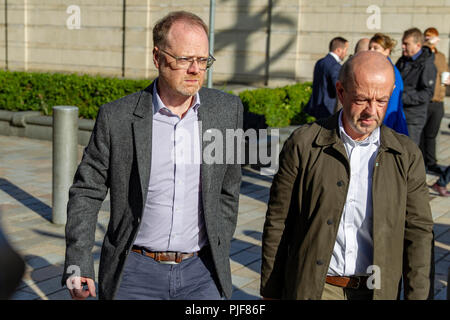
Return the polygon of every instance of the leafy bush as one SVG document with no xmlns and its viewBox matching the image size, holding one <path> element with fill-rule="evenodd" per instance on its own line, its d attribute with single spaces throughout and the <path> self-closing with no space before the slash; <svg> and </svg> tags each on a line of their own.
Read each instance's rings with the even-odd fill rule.
<svg viewBox="0 0 450 320">
<path fill-rule="evenodd" d="M 71 105 L 79 107 L 79 117 L 93 119 L 97 116 L 98 109 L 101 105 L 146 88 L 150 84 L 150 80 L 138 80 L 111 78 L 96 76 L 54 73 L 20 72 L 0 71 L 0 109 L 15 111 L 40 111 L 47 115 L 52 115 L 52 106 L 63 105 Z M 273 89 L 267 88 L 243 91 L 239 95 L 247 112 L 264 116 L 267 125 L 273 127 L 282 127 L 310 122 L 315 119 L 302 111 L 311 94 L 311 82 L 306 82 Z"/>
<path fill-rule="evenodd" d="M 284 126 L 303 124 L 316 120 L 302 111 L 309 99 L 311 94 L 311 82 L 306 82 L 273 89 L 267 88 L 243 91 L 239 95 L 244 105 L 244 109 L 248 112 L 259 115 L 265 115 L 265 120 L 267 125 L 273 127 L 286 127 Z"/>
<path fill-rule="evenodd" d="M 12 111 L 40 111 L 47 115 L 52 115 L 52 106 L 63 105 L 73 105 L 79 107 L 79 116 L 83 118 L 92 119 L 96 117 L 99 107 L 104 104 L 145 88 L 151 83 L 147 80 L 132 80 L 73 74 L 14 72 L 6 71 L 0 71 L 0 109 L 4 109 Z"/>
</svg>

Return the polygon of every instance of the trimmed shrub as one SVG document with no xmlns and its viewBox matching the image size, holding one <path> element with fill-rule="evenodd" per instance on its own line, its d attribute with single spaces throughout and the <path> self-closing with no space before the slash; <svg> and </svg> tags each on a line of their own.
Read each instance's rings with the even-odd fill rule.
<svg viewBox="0 0 450 320">
<path fill-rule="evenodd" d="M 79 114 L 80 118 L 94 119 L 98 112 L 98 108 L 105 103 L 118 99 L 124 96 L 143 89 L 150 84 L 150 80 L 135 80 L 111 78 L 96 76 L 69 74 L 49 73 L 37 73 L 0 71 L 0 109 L 15 111 L 40 111 L 47 115 L 52 115 L 52 106 L 63 105 L 70 105 L 79 107 Z"/>
<path fill-rule="evenodd" d="M 70 105 L 79 107 L 79 117 L 89 119 L 96 119 L 98 108 L 102 105 L 143 89 L 152 83 L 148 80 L 141 80 L 123 79 L 84 75 L 54 73 L 22 72 L 0 71 L 0 109 L 15 111 L 39 111 L 51 116 L 53 106 L 62 105 Z M 263 116 L 266 124 L 272 127 L 281 127 L 302 124 L 314 121 L 314 117 L 308 115 L 302 111 L 308 101 L 311 94 L 311 82 L 305 82 L 278 88 L 264 88 L 244 91 L 239 94 L 247 113 Z"/>
<path fill-rule="evenodd" d="M 272 127 L 283 127 L 291 125 L 297 125 L 311 122 L 316 120 L 302 111 L 309 99 L 311 94 L 311 82 L 306 82 L 273 89 L 267 88 L 243 91 L 239 95 L 247 112 L 259 115 L 264 115 L 266 124 Z"/>
</svg>

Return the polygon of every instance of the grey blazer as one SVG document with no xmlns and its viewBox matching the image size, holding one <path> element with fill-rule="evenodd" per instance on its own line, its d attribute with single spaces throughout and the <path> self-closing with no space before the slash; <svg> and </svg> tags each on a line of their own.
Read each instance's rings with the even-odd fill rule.
<svg viewBox="0 0 450 320">
<path fill-rule="evenodd" d="M 152 95 L 153 83 L 146 89 L 101 106 L 88 146 L 85 148 L 82 160 L 76 172 L 73 185 L 70 189 L 67 213 L 65 270 L 62 279 L 62 286 L 71 274 L 67 272 L 69 265 L 80 266 L 81 276 L 95 279 L 93 254 L 94 236 L 99 210 L 109 188 L 111 208 L 109 224 L 104 239 L 101 253 L 98 278 L 100 299 L 112 299 L 119 286 L 124 265 L 137 233 L 146 199 L 151 168 L 152 118 Z M 230 244 L 236 226 L 241 175 L 241 166 L 237 164 L 207 164 L 201 163 L 201 175 L 203 206 L 206 229 L 214 263 L 222 291 L 227 299 L 231 297 L 232 285 L 229 256 Z M 214 89 L 203 88 L 199 91 L 201 104 L 198 116 L 202 123 L 202 133 L 211 128 L 219 129 L 225 138 L 225 130 L 243 128 L 243 107 L 239 98 Z M 208 143 L 203 142 L 203 150 Z"/>
</svg>

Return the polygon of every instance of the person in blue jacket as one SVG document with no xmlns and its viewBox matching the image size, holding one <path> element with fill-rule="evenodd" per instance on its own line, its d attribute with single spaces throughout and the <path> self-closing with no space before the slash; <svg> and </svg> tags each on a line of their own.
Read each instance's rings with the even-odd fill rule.
<svg viewBox="0 0 450 320">
<path fill-rule="evenodd" d="M 370 40 L 369 45 L 369 50 L 377 51 L 386 56 L 393 66 L 395 71 L 395 87 L 391 96 L 383 123 L 387 126 L 399 133 L 408 135 L 406 119 L 403 109 L 402 94 L 404 86 L 402 78 L 400 73 L 396 66 L 392 62 L 389 56 L 396 44 L 396 41 L 384 34 L 380 33 L 376 33 Z"/>
</svg>

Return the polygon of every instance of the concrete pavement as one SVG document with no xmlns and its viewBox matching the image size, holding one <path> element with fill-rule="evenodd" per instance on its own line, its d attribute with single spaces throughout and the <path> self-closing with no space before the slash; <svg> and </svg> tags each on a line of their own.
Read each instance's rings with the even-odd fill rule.
<svg viewBox="0 0 450 320">
<path fill-rule="evenodd" d="M 65 250 L 64 227 L 51 224 L 52 170 L 52 144 L 48 141 L 33 140 L 24 138 L 0 136 L 0 224 L 11 244 L 26 260 L 26 274 L 12 299 L 70 299 L 68 291 L 60 286 Z M 259 277 L 261 258 L 261 236 L 272 178 L 259 175 L 256 171 L 246 168 L 243 173 L 238 221 L 237 227 L 231 247 L 231 264 L 234 290 L 232 299 L 259 299 Z M 435 299 L 446 300 L 448 270 L 450 265 L 450 198 L 442 198 L 430 189 L 430 202 L 435 223 L 436 247 L 436 266 Z M 450 119 L 450 104 L 446 105 L 446 113 L 441 125 L 441 133 L 438 139 L 438 159 L 441 164 L 450 166 L 450 130 L 448 126 Z M 109 197 L 104 203 L 100 212 L 96 232 L 96 240 L 93 252 L 95 259 L 97 272 L 101 246 L 108 223 Z M 427 184 L 432 185 L 438 177 L 427 174 Z M 78 147 L 80 159 L 83 147 Z"/>
</svg>

